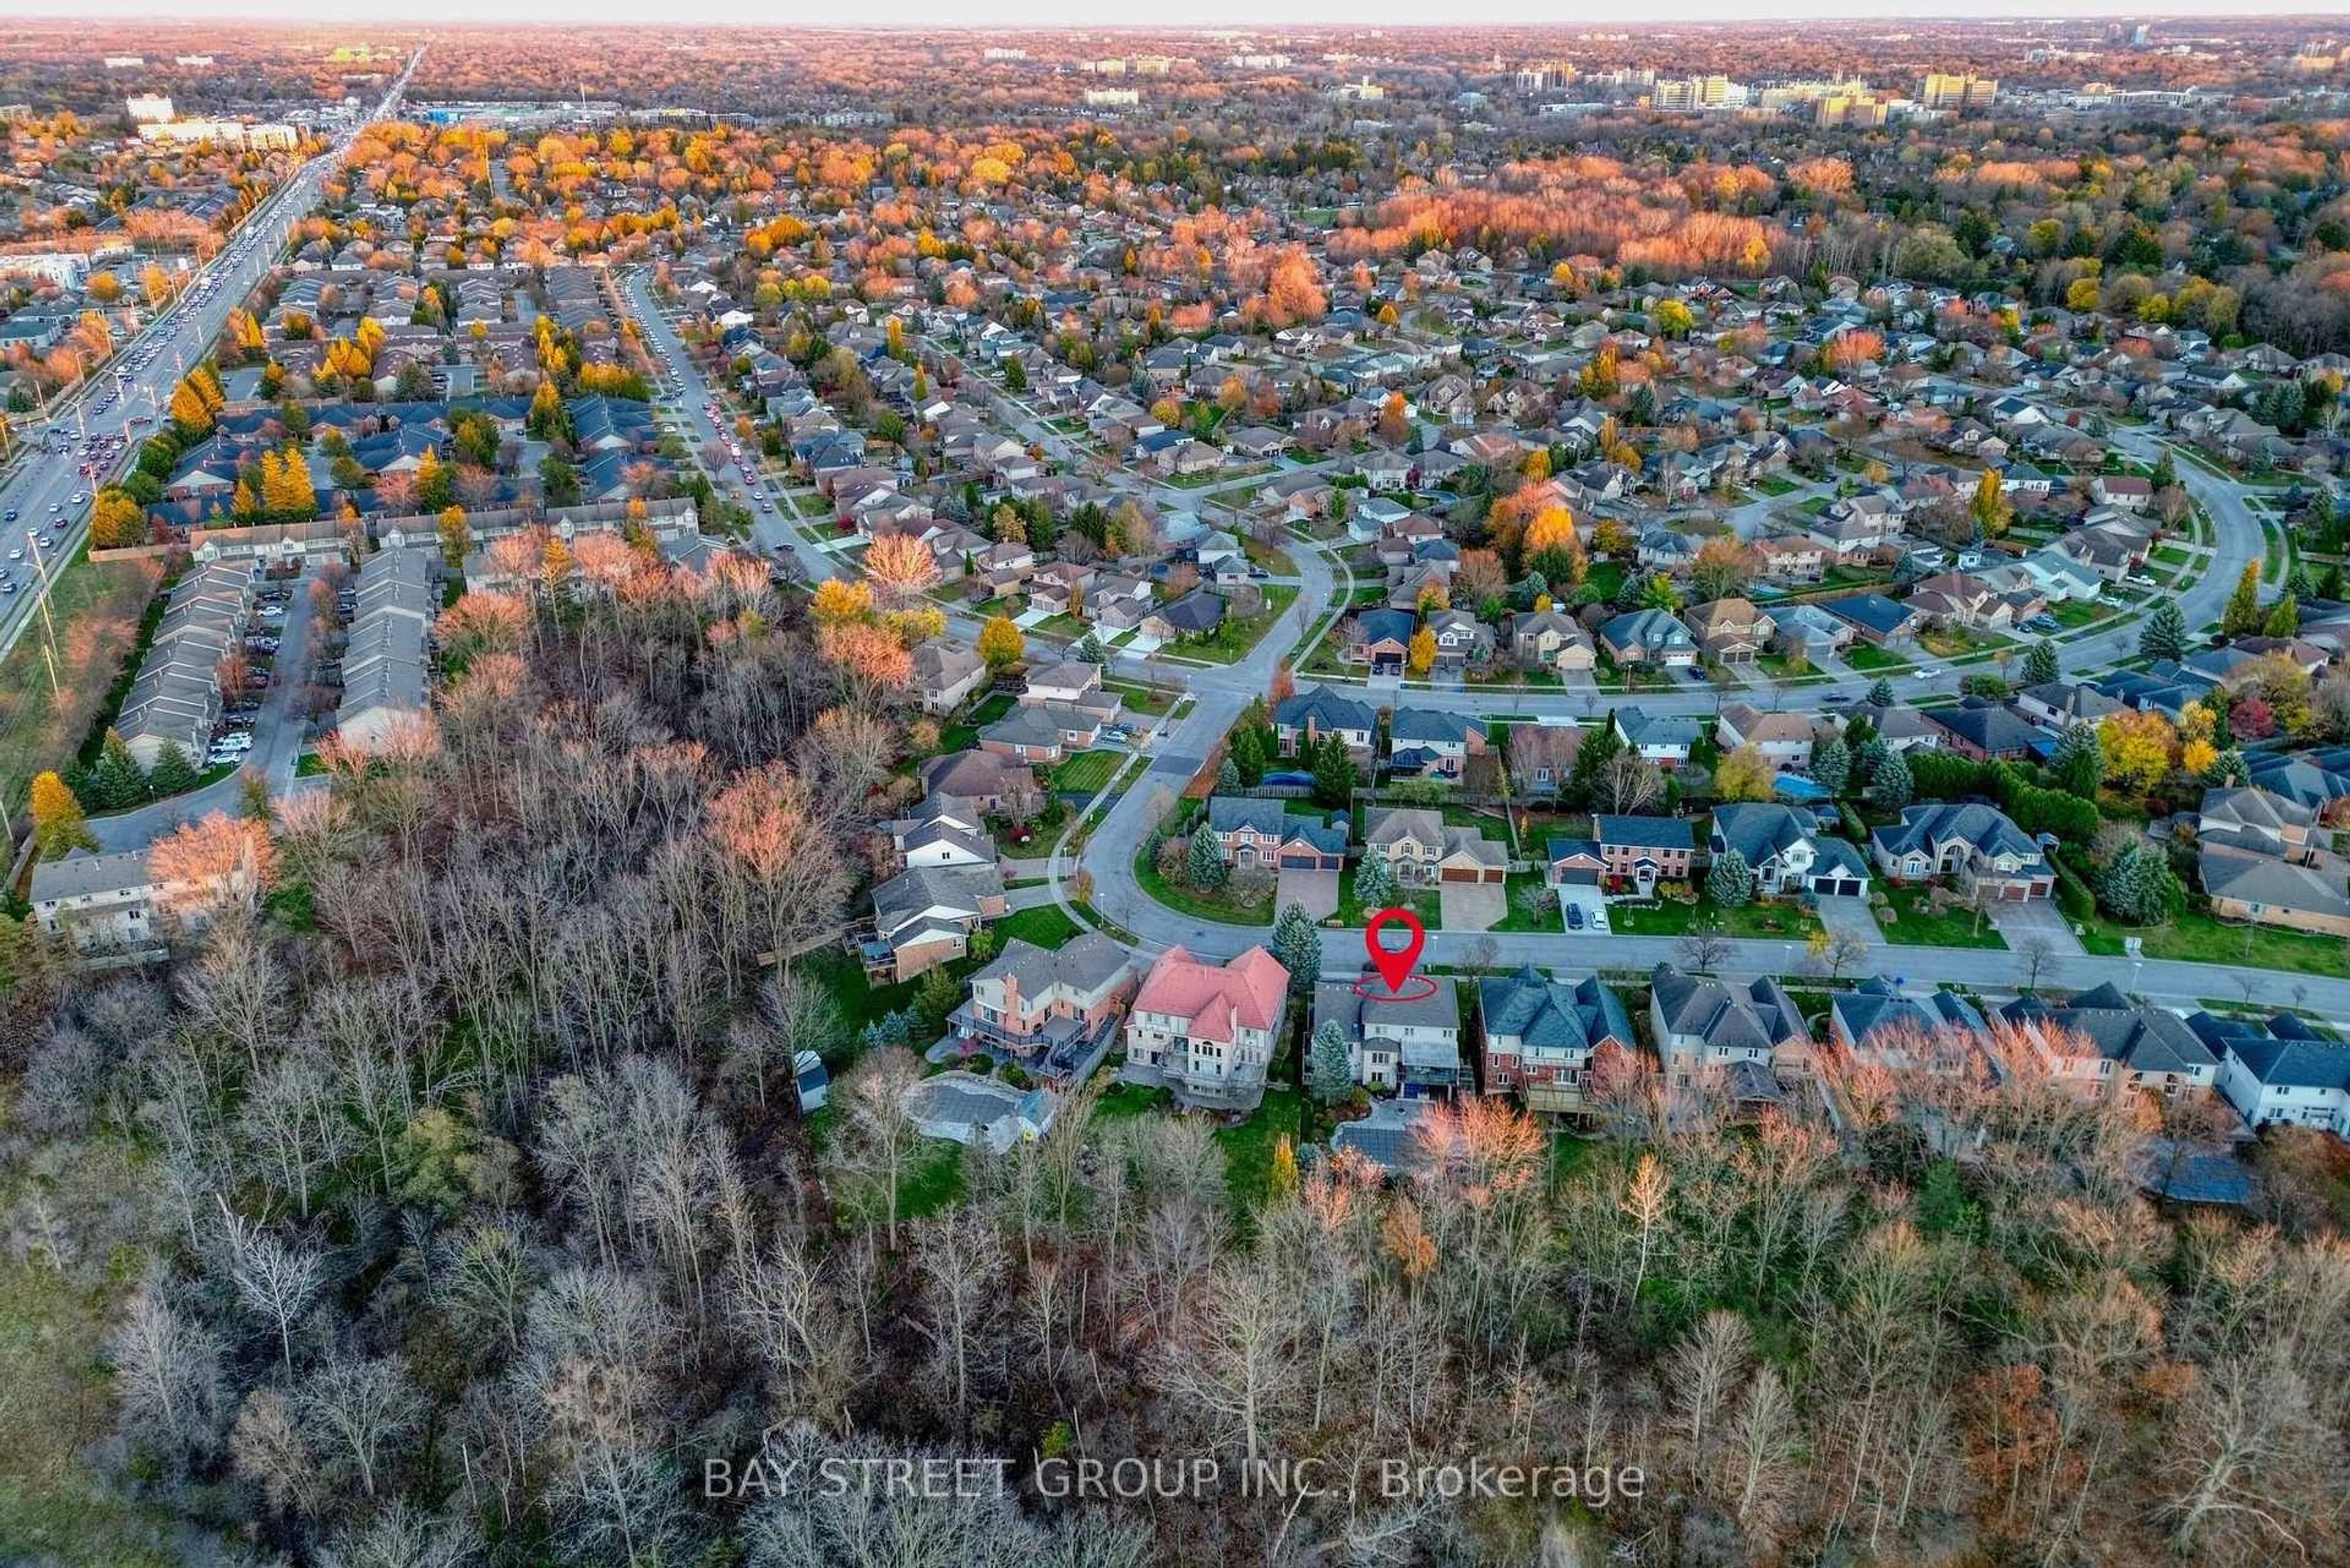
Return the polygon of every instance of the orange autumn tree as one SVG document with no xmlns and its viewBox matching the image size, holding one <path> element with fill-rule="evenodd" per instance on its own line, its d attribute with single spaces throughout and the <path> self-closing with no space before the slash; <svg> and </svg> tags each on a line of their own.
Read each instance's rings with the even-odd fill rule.
<svg viewBox="0 0 2350 1568">
<path fill-rule="evenodd" d="M 213 812 L 196 823 L 185 824 L 153 845 L 149 854 L 149 869 L 165 910 L 184 919 L 207 918 L 231 907 L 250 905 L 270 888 L 276 875 L 276 854 L 265 822 Z"/>
<path fill-rule="evenodd" d="M 940 580 L 940 567 L 929 546 L 912 535 L 898 534 L 877 538 L 867 552 L 864 565 L 879 597 L 887 604 L 899 607 L 919 597 Z"/>
</svg>

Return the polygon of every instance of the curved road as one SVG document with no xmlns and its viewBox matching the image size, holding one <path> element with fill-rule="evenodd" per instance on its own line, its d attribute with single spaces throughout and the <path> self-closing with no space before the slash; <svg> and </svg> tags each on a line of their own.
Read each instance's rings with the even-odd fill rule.
<svg viewBox="0 0 2350 1568">
<path fill-rule="evenodd" d="M 1204 957 L 1227 958 L 1266 938 L 1270 928 L 1206 921 L 1173 909 L 1145 894 L 1133 872 L 1134 858 L 1152 827 L 1150 800 L 1159 785 L 1180 792 L 1252 697 L 1268 691 L 1276 661 L 1304 635 L 1307 604 L 1328 604 L 1329 561 L 1317 546 L 1293 553 L 1315 565 L 1290 618 L 1245 660 L 1227 668 L 1185 668 L 1181 681 L 1196 700 L 1191 711 L 1160 737 L 1146 769 L 1130 784 L 1084 846 L 1080 864 L 1094 878 L 1092 908 L 1153 952 L 1180 944 Z M 1482 962 L 1584 970 L 1642 970 L 1678 960 L 1676 939 L 1548 933 L 1430 933 L 1424 954 L 1429 961 L 1462 963 L 1474 953 Z M 2237 487 L 2182 462 L 2181 480 L 2212 516 L 2216 552 L 2201 577 L 2178 596 L 2191 628 L 2215 619 L 2242 567 L 2262 552 L 2261 528 Z M 2233 967 L 2166 961 L 2066 956 L 2043 964 L 2041 982 L 2077 989 L 2109 980 L 2158 1003 L 2181 1005 L 2239 994 Z M 1871 954 L 1866 968 L 1907 981 L 1956 983 L 1989 992 L 2015 992 L 2029 979 L 2022 958 L 2010 950 L 1888 945 Z M 1481 713 L 1584 714 L 1579 694 L 1397 689 L 1332 680 L 1320 683 L 1377 706 L 1396 703 Z M 1735 940 L 1720 973 L 1733 978 L 1801 973 L 1806 955 L 1800 942 Z M 2137 618 L 2058 642 L 2069 668 L 2101 668 L 2136 653 Z M 2291 975 L 2277 980 L 2296 1005 L 2334 1016 L 2350 1016 L 2350 978 Z M 1360 929 L 1324 931 L 1325 973 L 1352 976 L 1365 961 Z M 1719 701 L 1711 691 L 1667 691 L 1639 696 L 1641 705 L 1659 711 L 1713 711 Z M 1807 704 L 1831 694 L 1857 696 L 1866 680 L 1800 690 Z M 2153 459 L 2153 437 L 2132 430 L 2119 439 L 2134 456 Z M 1928 696 L 1935 683 L 1911 674 L 1892 682 L 1907 698 Z M 1066 854 L 1055 857 L 1056 879 L 1074 873 Z M 1139 676 L 1140 660 L 1118 660 Z M 1068 909 L 1065 882 L 1055 891 Z"/>
</svg>

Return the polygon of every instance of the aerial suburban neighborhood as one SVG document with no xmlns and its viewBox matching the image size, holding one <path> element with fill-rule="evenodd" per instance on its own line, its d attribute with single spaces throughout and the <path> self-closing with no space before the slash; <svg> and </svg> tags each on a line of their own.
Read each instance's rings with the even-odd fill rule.
<svg viewBox="0 0 2350 1568">
<path fill-rule="evenodd" d="M 0 943 L 0 1563 L 2319 1563 L 2349 1561 L 2350 1127 L 2350 46 L 2314 19 L 1607 25 L 961 27 L 524 26 L 436 14 L 365 26 L 37 18 L 0 44 L 0 762 L 13 860 Z M 1567 1490 L 1446 1490 L 1477 1465 L 1557 1469 Z M 1069 1490 L 1060 1478 L 1182 1459 L 1180 1483 Z"/>
</svg>

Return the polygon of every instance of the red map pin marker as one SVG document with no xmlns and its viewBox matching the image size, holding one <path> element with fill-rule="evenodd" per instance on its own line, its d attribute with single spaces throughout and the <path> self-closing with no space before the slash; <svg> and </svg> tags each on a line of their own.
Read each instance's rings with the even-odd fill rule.
<svg viewBox="0 0 2350 1568">
<path fill-rule="evenodd" d="M 1369 956 L 1390 992 L 1399 992 L 1415 967 L 1425 943 L 1425 929 L 1412 910 L 1401 908 L 1389 908 L 1372 914 L 1367 926 L 1365 939 Z M 1392 923 L 1407 929 L 1409 940 L 1400 950 L 1382 946 L 1378 934 L 1382 926 Z"/>
</svg>

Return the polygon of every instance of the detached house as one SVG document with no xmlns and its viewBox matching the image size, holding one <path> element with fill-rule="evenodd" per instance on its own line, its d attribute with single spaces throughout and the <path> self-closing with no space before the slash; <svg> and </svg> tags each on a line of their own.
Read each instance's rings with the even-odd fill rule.
<svg viewBox="0 0 2350 1568">
<path fill-rule="evenodd" d="M 867 945 L 865 958 L 868 971 L 902 982 L 966 953 L 969 935 L 985 922 L 1008 913 L 1009 904 L 1000 870 L 993 863 L 982 866 L 914 867 L 879 886 L 874 890 L 876 940 Z"/>
<path fill-rule="evenodd" d="M 1782 768 L 1805 763 L 1813 753 L 1814 732 L 1813 717 L 1805 711 L 1763 711 L 1747 703 L 1730 703 L 1723 708 L 1715 724 L 1715 740 L 1725 752 L 1750 745 L 1767 760 Z"/>
<path fill-rule="evenodd" d="M 1869 873 L 1858 846 L 1820 833 L 1810 812 L 1778 804 L 1729 804 L 1715 808 L 1708 845 L 1716 859 L 1735 850 L 1752 872 L 1754 891 L 1764 896 L 1865 897 Z"/>
<path fill-rule="evenodd" d="M 941 636 L 917 645 L 911 651 L 912 669 L 911 686 L 925 711 L 936 714 L 951 712 L 987 680 L 987 667 L 968 642 Z"/>
<path fill-rule="evenodd" d="M 1669 1091 L 1678 1102 L 1696 1095 L 1720 1095 L 1734 1106 L 1758 1107 L 1777 1102 L 1781 1077 L 1794 1078 L 1808 1066 L 1812 1042 L 1800 1011 L 1777 981 L 1767 977 L 1742 986 L 1693 976 L 1659 964 L 1651 978 L 1650 1017 L 1652 1038 L 1662 1060 Z"/>
<path fill-rule="evenodd" d="M 1407 979 L 1405 993 L 1394 992 L 1374 973 L 1354 981 L 1321 981 L 1315 987 L 1311 1027 L 1317 1033 L 1324 1023 L 1335 1023 L 1346 1039 L 1354 1082 L 1377 1093 L 1399 1091 L 1408 1098 L 1448 1097 L 1473 1085 L 1461 1050 L 1461 1022 L 1457 983 L 1450 978 Z M 1431 988 L 1427 994 L 1418 994 L 1422 985 Z"/>
<path fill-rule="evenodd" d="M 1370 706 L 1338 695 L 1325 687 L 1300 688 L 1274 708 L 1274 716 L 1278 749 L 1284 757 L 1297 757 L 1305 745 L 1318 743 L 1325 736 L 1336 735 L 1357 760 L 1368 760 L 1374 742 L 1376 717 Z"/>
<path fill-rule="evenodd" d="M 1483 1087 L 1487 1094 L 1517 1093 L 1529 1111 L 1575 1114 L 1586 1111 L 1593 1054 L 1608 1044 L 1627 1053 L 1638 1048 L 1631 1019 L 1615 992 L 1594 976 L 1572 985 L 1548 980 L 1530 966 L 1506 977 L 1479 981 Z"/>
<path fill-rule="evenodd" d="M 1877 827 L 1871 834 L 1871 852 L 1883 874 L 1900 881 L 1921 881 L 1936 877 L 1970 876 L 1986 900 L 2012 901 L 2050 897 L 2055 880 L 2038 843 L 1994 806 L 1971 804 L 1933 804 L 1911 806 L 1903 812 L 1901 823 Z"/>
<path fill-rule="evenodd" d="M 1392 713 L 1389 729 L 1391 772 L 1451 782 L 1460 780 L 1469 756 L 1484 754 L 1487 745 L 1485 723 L 1480 718 L 1444 711 L 1399 707 Z"/>
<path fill-rule="evenodd" d="M 1599 815 L 1594 817 L 1595 839 L 1612 890 L 1629 890 L 1644 897 L 1652 894 L 1659 882 L 1686 883 L 1690 881 L 1696 847 L 1691 825 L 1684 819 L 1655 816 Z"/>
<path fill-rule="evenodd" d="M 1731 597 L 1692 607 L 1686 613 L 1685 621 L 1702 655 L 1721 664 L 1749 664 L 1762 652 L 1775 631 L 1776 622 L 1747 598 Z"/>
<path fill-rule="evenodd" d="M 1590 637 L 1574 618 L 1555 609 L 1519 613 L 1511 618 L 1509 631 L 1512 656 L 1523 666 L 1532 669 L 1547 668 L 1564 675 L 1590 672 L 1596 665 L 1596 651 Z"/>
<path fill-rule="evenodd" d="M 1266 1073 L 1285 1013 L 1289 973 L 1263 947 L 1253 947 L 1222 967 L 1196 960 L 1179 945 L 1159 955 L 1136 995 L 1127 1025 L 1128 1081 L 1169 1088 L 1183 1105 L 1245 1112 L 1262 1102 Z"/>
<path fill-rule="evenodd" d="M 950 1016 L 949 1023 L 962 1034 L 1004 1050 L 1027 1062 L 1041 1063 L 1055 1076 L 1080 1076 L 1107 1041 L 1136 987 L 1134 961 L 1126 947 L 1090 931 L 1050 950 L 1016 938 L 1008 941 L 1000 954 L 972 979 L 970 998 Z"/>
<path fill-rule="evenodd" d="M 2248 1124 L 2255 1127 L 2281 1125 L 2315 1127 L 2350 1140 L 2350 1046 L 2322 1036 L 2293 1013 L 2282 1013 L 2263 1023 L 2198 1013 L 2187 1022 L 2197 1035 L 2220 1059 L 2216 1085 Z"/>
<path fill-rule="evenodd" d="M 1486 839 L 1476 828 L 1446 826 L 1440 814 L 1433 809 L 1391 807 L 1372 809 L 1366 818 L 1366 855 L 1385 858 L 1399 886 L 1421 887 L 1442 882 L 1504 882 L 1508 858 L 1504 846 Z"/>
<path fill-rule="evenodd" d="M 2183 1020 L 2168 1011 L 2132 1002 L 2109 981 L 2074 996 L 2064 1007 L 2052 1007 L 2033 997 L 2022 998 L 2002 1010 L 2002 1017 L 2016 1025 L 2051 1076 L 2092 1093 L 2108 1093 L 2126 1088 L 2173 1096 L 2217 1085 L 2218 1059 Z"/>
<path fill-rule="evenodd" d="M 1627 613 L 1607 622 L 1599 630 L 1599 643 L 1617 665 L 1648 665 L 1669 669 L 1687 668 L 1697 662 L 1697 646 L 1688 628 L 1670 613 L 1658 608 Z"/>
<path fill-rule="evenodd" d="M 1290 814 L 1282 800 L 1213 796 L 1209 801 L 1204 830 L 1212 835 L 1224 863 L 1241 869 L 1262 867 L 1337 871 L 1343 867 L 1348 838 L 1347 816 L 1342 812 L 1324 820 Z"/>
</svg>

